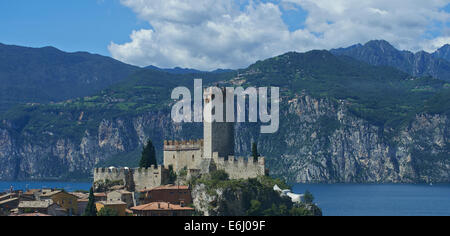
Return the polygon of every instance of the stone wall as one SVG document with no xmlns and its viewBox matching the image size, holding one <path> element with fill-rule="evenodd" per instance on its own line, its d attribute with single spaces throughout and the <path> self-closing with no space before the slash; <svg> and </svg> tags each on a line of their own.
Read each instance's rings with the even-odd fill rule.
<svg viewBox="0 0 450 236">
<path fill-rule="evenodd" d="M 223 122 L 215 122 L 217 121 L 209 122 L 206 121 L 203 123 L 204 127 L 204 132 L 203 136 L 204 140 L 204 154 L 203 152 L 205 158 L 212 158 L 213 152 L 218 152 L 220 156 L 226 157 L 234 154 L 235 145 L 234 134 L 234 122 L 225 122 L 227 115 L 226 104 L 226 100 L 227 94 L 225 88 L 221 89 L 223 96 L 222 101 L 224 101 L 222 109 L 223 109 Z M 205 106 L 210 103 L 214 101 L 216 98 L 213 90 L 209 89 L 205 89 L 204 94 Z M 205 110 L 205 117 L 211 116 L 213 114 L 206 114 Z M 216 107 L 213 108 L 216 109 Z"/>
<path fill-rule="evenodd" d="M 251 158 L 246 159 L 242 157 L 236 158 L 234 156 L 230 156 L 226 159 L 218 156 L 218 152 L 213 154 L 213 159 L 215 163 L 217 170 L 224 170 L 229 175 L 230 179 L 244 179 L 255 178 L 259 176 L 263 176 L 266 175 L 265 161 L 265 157 L 259 157 L 258 160 L 254 160 Z"/>
<path fill-rule="evenodd" d="M 134 169 L 134 183 L 137 191 L 138 190 L 150 189 L 152 188 L 168 184 L 169 180 L 169 171 L 163 166 L 151 166 L 150 168 L 146 169 Z"/>
<path fill-rule="evenodd" d="M 173 166 L 174 170 L 178 173 L 186 167 L 188 169 L 197 169 L 201 162 L 203 158 L 203 140 L 197 140 L 193 141 L 164 141 L 164 165 L 168 167 L 169 166 Z"/>
<path fill-rule="evenodd" d="M 132 174 L 133 178 L 132 178 L 134 186 L 137 191 L 146 189 L 150 189 L 156 187 L 167 184 L 169 179 L 169 171 L 163 166 L 152 166 L 147 169 L 137 168 L 133 169 L 123 168 L 96 168 L 94 171 L 94 183 L 103 182 L 107 180 L 112 181 L 123 181 L 124 185 L 129 185 L 132 183 L 127 183 L 128 181 L 132 182 L 127 177 L 128 173 Z"/>
<path fill-rule="evenodd" d="M 104 182 L 105 180 L 114 181 L 112 182 L 123 181 L 124 184 L 125 182 L 126 176 L 130 169 L 124 168 L 97 168 L 95 169 L 94 170 L 94 183 L 100 182 Z"/>
</svg>

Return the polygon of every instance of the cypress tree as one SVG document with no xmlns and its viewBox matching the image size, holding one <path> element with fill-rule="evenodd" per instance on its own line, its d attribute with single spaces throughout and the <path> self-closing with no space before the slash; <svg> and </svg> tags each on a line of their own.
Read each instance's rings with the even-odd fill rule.
<svg viewBox="0 0 450 236">
<path fill-rule="evenodd" d="M 91 187 L 89 195 L 89 200 L 87 206 L 83 215 L 84 216 L 97 216 L 97 210 L 95 204 L 95 200 L 93 188 Z"/>
<path fill-rule="evenodd" d="M 153 145 L 151 140 L 148 140 L 147 145 L 143 148 L 142 155 L 139 166 L 141 168 L 148 168 L 152 166 L 150 165 L 157 165 L 156 154 L 155 148 Z"/>
<path fill-rule="evenodd" d="M 252 145 L 252 156 L 256 162 L 256 159 L 257 161 L 259 156 L 260 156 L 258 152 L 257 145 L 258 144 L 254 143 Z"/>
</svg>

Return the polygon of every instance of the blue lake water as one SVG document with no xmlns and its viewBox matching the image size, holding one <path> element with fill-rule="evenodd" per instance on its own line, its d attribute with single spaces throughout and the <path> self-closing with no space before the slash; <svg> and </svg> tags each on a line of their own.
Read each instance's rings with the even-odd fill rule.
<svg viewBox="0 0 450 236">
<path fill-rule="evenodd" d="M 47 188 L 64 189 L 69 192 L 79 190 L 84 190 L 88 191 L 92 185 L 92 183 L 72 182 L 0 182 L 0 192 L 4 192 L 9 191 L 11 185 L 14 189 L 15 190 L 38 189 Z"/>
<path fill-rule="evenodd" d="M 334 184 L 330 185 L 318 184 L 295 184 L 292 190 L 297 193 L 304 193 L 307 189 L 314 195 L 316 203 L 322 208 L 324 215 L 329 216 L 450 216 L 450 185 L 404 185 L 398 184 L 394 185 L 384 184 Z M 0 182 L 0 192 L 8 191 L 11 185 L 17 190 L 48 188 L 52 188 L 65 189 L 66 191 L 85 190 L 89 190 L 92 183 L 68 182 Z"/>
<path fill-rule="evenodd" d="M 403 185 L 375 184 L 371 185 L 335 184 L 331 185 L 311 184 L 298 184 L 294 186 L 293 191 L 297 193 L 304 193 L 307 189 L 314 195 L 316 203 L 322 208 L 324 215 L 331 216 L 450 216 L 450 185 Z"/>
</svg>

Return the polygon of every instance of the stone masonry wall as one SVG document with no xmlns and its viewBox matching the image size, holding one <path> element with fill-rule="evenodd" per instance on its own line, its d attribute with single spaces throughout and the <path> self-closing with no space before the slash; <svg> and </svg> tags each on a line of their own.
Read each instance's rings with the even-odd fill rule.
<svg viewBox="0 0 450 236">
<path fill-rule="evenodd" d="M 265 157 L 259 157 L 257 161 L 253 161 L 253 158 L 246 159 L 242 157 L 236 158 L 233 156 L 229 156 L 227 160 L 218 156 L 218 152 L 213 154 L 213 159 L 215 163 L 218 170 L 224 170 L 229 175 L 230 179 L 244 179 L 255 178 L 259 176 L 263 176 L 266 174 L 265 163 Z"/>
<path fill-rule="evenodd" d="M 164 165 L 168 167 L 171 165 L 177 173 L 186 167 L 189 169 L 197 169 L 201 162 L 203 158 L 203 140 L 197 140 L 195 141 L 165 141 L 164 146 Z"/>
<path fill-rule="evenodd" d="M 128 180 L 126 177 L 129 172 L 133 175 L 133 179 L 135 187 L 137 191 L 146 189 L 150 189 L 156 187 L 167 184 L 169 179 L 169 174 L 167 169 L 162 166 L 152 166 L 147 169 L 137 168 L 133 169 L 123 168 L 98 168 L 94 170 L 94 183 L 103 182 L 107 180 L 112 181 L 123 181 L 123 183 L 127 185 Z"/>
</svg>

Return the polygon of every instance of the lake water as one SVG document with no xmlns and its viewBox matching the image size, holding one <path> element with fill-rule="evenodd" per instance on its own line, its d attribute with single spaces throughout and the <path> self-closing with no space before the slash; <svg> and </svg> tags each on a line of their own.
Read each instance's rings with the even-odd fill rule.
<svg viewBox="0 0 450 236">
<path fill-rule="evenodd" d="M 334 184 L 330 185 L 318 184 L 295 184 L 292 190 L 297 193 L 304 193 L 307 189 L 314 195 L 316 203 L 322 208 L 324 215 L 329 216 L 450 216 L 450 185 L 418 185 L 360 184 Z M 8 191 L 11 185 L 16 189 L 31 189 L 52 188 L 65 189 L 66 191 L 85 190 L 89 190 L 92 183 L 44 182 L 0 182 L 0 192 Z"/>
<path fill-rule="evenodd" d="M 317 184 L 298 184 L 294 186 L 293 191 L 297 193 L 304 193 L 307 189 L 314 195 L 316 203 L 322 208 L 324 215 L 331 216 L 450 216 L 450 185 L 401 185 L 397 184 L 393 185 L 385 184 L 364 185 L 342 184 L 325 185 Z"/>
<path fill-rule="evenodd" d="M 64 189 L 69 192 L 79 190 L 84 190 L 89 191 L 89 190 L 92 185 L 92 183 L 73 182 L 0 182 L 0 192 L 4 192 L 9 191 L 11 185 L 14 189 L 15 190 L 38 189 L 47 188 Z"/>
</svg>

